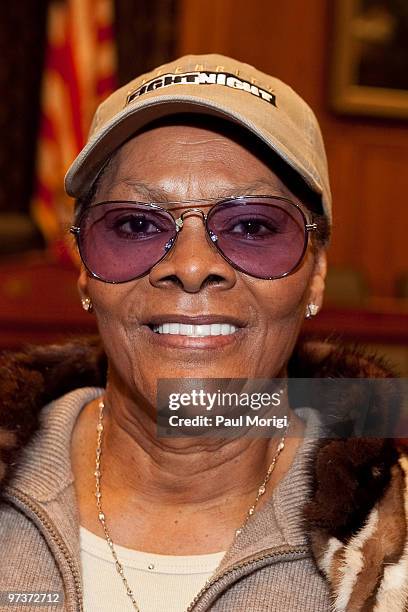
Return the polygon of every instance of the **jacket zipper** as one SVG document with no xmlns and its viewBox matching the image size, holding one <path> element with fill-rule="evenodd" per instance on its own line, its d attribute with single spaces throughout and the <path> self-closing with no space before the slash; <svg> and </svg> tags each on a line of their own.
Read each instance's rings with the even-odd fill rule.
<svg viewBox="0 0 408 612">
<path fill-rule="evenodd" d="M 299 555 L 303 553 L 307 553 L 309 550 L 307 546 L 300 546 L 296 548 L 285 547 L 266 550 L 261 554 L 257 556 L 256 555 L 248 557 L 237 564 L 225 570 L 216 577 L 209 580 L 194 598 L 187 608 L 186 612 L 191 612 L 198 601 L 208 590 L 211 587 L 224 577 L 233 572 L 253 563 L 267 559 L 285 555 L 290 553 Z"/>
<path fill-rule="evenodd" d="M 24 506 L 25 506 L 35 514 L 51 535 L 53 539 L 64 556 L 70 568 L 74 578 L 77 601 L 79 612 L 83 612 L 83 597 L 80 574 L 77 570 L 74 562 L 62 538 L 44 511 L 40 508 L 26 495 L 22 492 L 15 489 L 10 489 L 3 495 L 13 502 L 13 496 Z M 223 578 L 233 572 L 243 568 L 249 564 L 280 556 L 287 554 L 300 554 L 309 552 L 307 546 L 300 546 L 296 548 L 289 547 L 277 549 L 271 549 L 257 556 L 251 556 L 225 570 L 216 577 L 209 580 L 193 599 L 185 612 L 190 612 L 199 600 L 208 590 L 211 587 Z"/>
<path fill-rule="evenodd" d="M 16 499 L 24 506 L 34 513 L 48 531 L 60 550 L 63 554 L 68 564 L 74 579 L 78 608 L 79 612 L 83 612 L 83 598 L 81 576 L 76 567 L 71 555 L 64 542 L 61 536 L 54 526 L 45 512 L 33 502 L 29 496 L 18 490 L 10 488 L 4 493 L 4 497 L 8 499 L 12 502 L 14 497 Z"/>
</svg>

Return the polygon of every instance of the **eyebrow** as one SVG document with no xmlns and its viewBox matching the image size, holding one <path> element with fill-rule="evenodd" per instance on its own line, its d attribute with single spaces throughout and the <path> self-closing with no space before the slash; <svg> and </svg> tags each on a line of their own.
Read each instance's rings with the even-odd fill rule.
<svg viewBox="0 0 408 612">
<path fill-rule="evenodd" d="M 246 183 L 236 187 L 238 191 L 236 194 L 234 189 L 232 194 L 230 190 L 230 195 L 251 195 L 252 193 L 255 195 L 279 195 L 285 197 L 290 197 L 291 195 L 290 191 L 286 189 L 279 185 L 274 185 L 268 181 L 264 179 L 258 179 L 250 183 Z M 254 192 L 259 192 L 262 190 L 266 190 L 266 192 L 256 193 Z"/>
<path fill-rule="evenodd" d="M 249 183 L 244 183 L 231 187 L 221 188 L 217 191 L 217 195 L 208 199 L 222 199 L 230 196 L 235 197 L 246 195 L 276 195 L 284 197 L 291 197 L 291 193 L 279 185 L 273 185 L 268 181 L 264 179 L 258 179 Z M 172 203 L 174 201 L 165 190 L 163 190 L 156 186 L 150 185 L 129 176 L 113 182 L 110 186 L 111 189 L 117 186 L 127 186 L 138 193 L 146 197 L 149 202 L 162 203 Z M 202 199 L 200 198 L 192 198 L 191 201 L 195 199 Z"/>
<path fill-rule="evenodd" d="M 169 201 L 169 198 L 165 191 L 159 188 L 130 177 L 126 177 L 112 182 L 109 186 L 110 190 L 115 187 L 124 186 L 130 187 L 131 189 L 139 194 L 146 196 L 149 201 L 155 202 L 155 201 L 159 202 L 163 201 L 164 202 Z"/>
</svg>

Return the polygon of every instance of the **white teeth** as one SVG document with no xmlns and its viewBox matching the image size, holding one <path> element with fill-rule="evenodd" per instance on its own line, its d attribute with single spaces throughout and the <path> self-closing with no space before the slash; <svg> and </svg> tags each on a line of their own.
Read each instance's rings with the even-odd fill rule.
<svg viewBox="0 0 408 612">
<path fill-rule="evenodd" d="M 213 324 L 210 326 L 211 330 L 211 335 L 221 335 L 221 324 Z"/>
<path fill-rule="evenodd" d="M 169 323 L 171 324 L 166 324 L 163 326 L 168 328 L 168 332 L 167 333 L 174 335 L 179 333 L 179 325 L 176 323 Z"/>
<path fill-rule="evenodd" d="M 196 335 L 205 337 L 211 335 L 211 325 L 196 325 L 195 328 L 195 333 Z"/>
<path fill-rule="evenodd" d="M 156 333 L 163 334 L 180 335 L 194 337 L 203 337 L 223 335 L 229 335 L 237 331 L 237 327 L 233 325 L 225 323 L 220 323 L 200 325 L 194 325 L 178 323 L 166 323 L 159 325 L 154 325 L 152 330 Z"/>
<path fill-rule="evenodd" d="M 221 330 L 220 328 L 221 335 L 229 335 L 231 333 L 230 328 L 232 326 L 226 325 L 221 325 Z"/>
</svg>

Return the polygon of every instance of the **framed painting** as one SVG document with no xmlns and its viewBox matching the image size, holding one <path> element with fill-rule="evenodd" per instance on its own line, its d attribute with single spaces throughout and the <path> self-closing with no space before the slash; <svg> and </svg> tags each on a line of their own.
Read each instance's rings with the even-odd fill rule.
<svg viewBox="0 0 408 612">
<path fill-rule="evenodd" d="M 342 113 L 400 118 L 408 118 L 408 0 L 335 0 L 333 54 L 331 69 L 331 102 L 335 110 Z"/>
</svg>

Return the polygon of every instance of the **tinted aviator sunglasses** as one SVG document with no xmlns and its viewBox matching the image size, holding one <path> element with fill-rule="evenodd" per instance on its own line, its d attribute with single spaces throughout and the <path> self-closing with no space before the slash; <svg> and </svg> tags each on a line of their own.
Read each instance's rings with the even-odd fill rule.
<svg viewBox="0 0 408 612">
<path fill-rule="evenodd" d="M 107 283 L 123 283 L 144 276 L 171 251 L 183 226 L 187 214 L 201 214 L 206 231 L 207 239 L 229 264 L 239 271 L 260 279 L 276 279 L 284 277 L 293 272 L 301 262 L 306 252 L 310 232 L 317 229 L 316 223 L 312 223 L 298 204 L 284 197 L 263 195 L 222 198 L 177 202 L 166 202 L 166 206 L 173 206 L 168 209 L 159 204 L 133 201 L 104 201 L 93 205 L 83 211 L 78 220 L 78 224 L 71 227 L 70 231 L 75 235 L 81 258 L 91 276 Z M 215 201 L 207 213 L 195 206 L 190 208 L 185 206 L 192 203 L 207 206 Z M 178 217 L 173 216 L 178 207 L 185 209 Z"/>
</svg>

